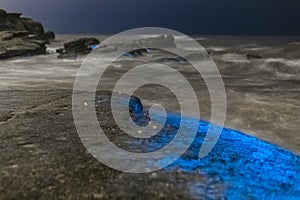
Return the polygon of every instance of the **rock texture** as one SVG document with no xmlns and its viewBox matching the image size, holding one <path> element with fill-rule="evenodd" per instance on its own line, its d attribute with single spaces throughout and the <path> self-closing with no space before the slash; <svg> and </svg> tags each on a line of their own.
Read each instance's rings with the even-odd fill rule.
<svg viewBox="0 0 300 200">
<path fill-rule="evenodd" d="M 139 49 L 133 50 L 124 54 L 125 57 L 132 57 L 143 56 L 145 52 L 146 53 L 150 52 L 150 49 L 149 48 L 143 48 Z"/>
<path fill-rule="evenodd" d="M 133 57 L 144 56 L 144 54 L 154 51 L 160 50 L 168 48 L 176 48 L 175 40 L 174 36 L 170 35 L 158 35 L 160 36 L 150 37 L 146 38 L 137 40 L 135 41 L 136 45 L 140 47 L 140 48 L 127 52 L 122 56 L 133 58 Z M 182 60 L 178 59 L 174 59 L 179 62 Z"/>
<path fill-rule="evenodd" d="M 0 59 L 4 59 L 13 57 L 18 56 L 29 56 L 46 53 L 46 46 L 50 39 L 54 39 L 55 35 L 53 32 L 48 32 L 45 34 L 44 28 L 40 22 L 37 22 L 29 18 L 25 18 L 21 17 L 22 13 L 8 13 L 4 10 L 0 9 Z"/>
<path fill-rule="evenodd" d="M 262 56 L 255 54 L 247 53 L 247 55 L 246 56 L 248 60 L 255 59 L 262 59 Z"/>
<path fill-rule="evenodd" d="M 210 154 L 204 158 L 198 158 L 198 153 L 209 124 L 201 122 L 199 131 L 193 143 L 183 156 L 166 168 L 151 173 L 139 174 L 120 172 L 104 165 L 93 157 L 82 143 L 75 127 L 72 112 L 72 90 L 62 90 L 20 91 L 0 91 L 0 111 L 5 109 L 6 113 L 0 113 L 0 138 L 2 142 L 0 146 L 1 157 L 0 168 L 0 193 L 1 199 L 84 199 L 129 199 L 170 199 L 174 200 L 191 199 L 259 199 L 264 196 L 268 199 L 297 199 L 297 182 L 295 182 L 299 176 L 299 157 L 277 147 L 251 137 L 224 128 L 218 143 Z M 177 132 L 176 117 L 172 120 L 166 122 L 166 126 L 162 130 L 162 134 L 155 137 L 141 139 L 130 137 L 119 128 L 113 119 L 110 107 L 111 92 L 99 91 L 96 95 L 95 109 L 98 120 L 106 136 L 118 147 L 131 152 L 153 152 L 169 142 Z M 143 106 L 136 97 L 131 105 Z M 95 141 L 94 145 L 101 146 L 107 146 L 107 144 Z M 171 157 L 175 151 L 171 151 L 165 158 Z M 87 99 L 88 103 L 92 103 L 95 99 Z M 112 152 L 106 149 L 107 154 Z M 146 105 L 143 110 L 147 111 Z M 134 110 L 140 112 L 139 108 Z"/>
<path fill-rule="evenodd" d="M 186 172 L 180 168 L 171 171 L 163 170 L 146 174 L 135 174 L 119 172 L 102 164 L 90 155 L 82 143 L 75 128 L 72 115 L 72 91 L 64 90 L 56 91 L 40 91 L 36 92 L 20 91 L 16 92 L 12 91 L 0 92 L 0 110 L 13 110 L 5 116 L 5 120 L 1 121 L 0 138 L 2 142 L 0 149 L 1 154 L 0 171 L 0 195 L 1 199 L 84 199 L 149 199 L 171 199 L 175 200 L 194 199 L 190 191 L 193 184 L 199 182 L 198 191 L 205 191 L 196 195 L 202 199 L 210 199 L 209 195 L 221 200 L 225 191 L 220 182 L 212 176 L 193 172 Z M 96 109 L 99 117 L 103 116 L 105 129 L 104 130 L 117 145 L 126 145 L 118 139 L 124 139 L 126 134 L 122 134 L 113 121 L 109 120 L 111 116 L 109 109 L 109 93 L 101 92 L 96 97 L 102 100 Z M 122 138 L 116 136 L 122 135 Z"/>
<path fill-rule="evenodd" d="M 75 58 L 79 55 L 83 55 L 88 54 L 98 45 L 100 44 L 100 41 L 98 39 L 94 38 L 80 38 L 78 39 L 77 39 L 64 43 L 64 48 L 57 49 L 56 52 L 59 53 L 58 58 Z"/>
</svg>

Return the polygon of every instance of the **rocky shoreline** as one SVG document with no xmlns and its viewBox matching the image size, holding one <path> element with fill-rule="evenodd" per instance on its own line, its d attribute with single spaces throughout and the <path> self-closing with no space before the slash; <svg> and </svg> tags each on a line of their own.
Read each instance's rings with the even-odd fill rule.
<svg viewBox="0 0 300 200">
<path fill-rule="evenodd" d="M 0 9 L 0 59 L 5 59 L 18 56 L 30 56 L 42 54 L 46 54 L 46 44 L 49 44 L 51 40 L 55 38 L 55 34 L 51 31 L 45 32 L 43 25 L 41 23 L 28 18 L 21 17 L 23 13 L 8 13 L 4 10 Z"/>
<path fill-rule="evenodd" d="M 47 31 L 46 33 L 42 23 L 33 20 L 33 19 L 22 17 L 22 13 L 9 13 L 2 9 L 0 9 L 0 59 L 6 59 L 14 57 L 23 56 L 29 56 L 45 54 L 47 53 L 46 49 L 46 45 L 55 39 L 55 33 L 52 31 Z M 91 52 L 95 46 L 100 44 L 99 40 L 95 38 L 79 38 L 65 43 L 63 48 L 57 48 L 58 58 L 75 58 L 79 55 L 83 55 L 87 54 Z"/>
<path fill-rule="evenodd" d="M 164 199 L 168 198 L 177 199 L 194 199 L 191 187 L 197 181 L 202 183 L 201 188 L 207 192 L 195 197 L 208 199 L 213 197 L 219 199 L 223 199 L 224 191 L 221 182 L 214 177 L 196 172 L 188 172 L 179 168 L 170 172 L 165 170 L 144 174 L 135 174 L 119 172 L 104 165 L 94 158 L 83 145 L 78 135 L 73 121 L 71 105 L 72 90 L 53 90 L 51 91 L 37 91 L 33 92 L 19 91 L 0 91 L 1 110 L 7 110 L 7 114 L 0 115 L 0 138 L 3 142 L 0 147 L 2 153 L 0 165 L 0 196 L 4 199 L 142 199 Z M 107 123 L 103 124 L 104 131 L 117 141 L 116 135 L 119 131 L 114 123 L 110 118 L 111 114 L 106 104 L 97 108 L 97 112 Z M 99 93 L 98 98 L 109 99 L 108 93 Z"/>
<path fill-rule="evenodd" d="M 145 174 L 122 173 L 106 166 L 94 158 L 83 145 L 76 130 L 73 119 L 71 102 L 72 90 L 53 90 L 49 91 L 0 91 L 1 109 L 8 111 L 0 115 L 0 138 L 2 142 L 0 148 L 2 155 L 0 165 L 0 196 L 4 199 L 156 199 L 235 199 L 233 197 L 259 199 L 262 191 L 270 192 L 267 197 L 296 195 L 293 190 L 297 191 L 295 182 L 299 173 L 299 157 L 282 149 L 251 137 L 228 130 L 224 130 L 221 138 L 211 154 L 203 159 L 199 159 L 197 155 L 205 130 L 200 129 L 195 141 L 181 158 L 165 169 Z M 119 129 L 113 120 L 109 106 L 110 92 L 99 91 L 91 102 L 96 100 L 96 112 L 105 133 L 116 145 L 126 149 L 134 150 L 147 148 L 147 143 L 135 141 L 130 138 Z M 163 136 L 151 139 L 154 144 L 162 144 L 166 142 L 165 137 L 169 134 L 164 134 Z M 164 130 L 170 134 L 174 133 L 171 122 L 171 129 L 168 125 Z M 135 104 L 141 105 L 139 99 L 134 99 Z M 206 125 L 203 122 L 199 124 L 205 129 Z M 96 99 L 102 99 L 99 104 Z M 148 144 L 151 149 L 153 146 Z"/>
<path fill-rule="evenodd" d="M 0 147 L 1 156 L 0 169 L 0 199 L 142 199 L 217 199 L 227 199 L 244 198 L 259 199 L 266 190 L 270 192 L 269 200 L 279 193 L 287 197 L 299 194 L 296 179 L 299 175 L 300 151 L 299 120 L 299 55 L 300 43 L 290 39 L 279 44 L 273 44 L 278 38 L 269 42 L 256 38 L 252 41 L 234 38 L 220 38 L 216 37 L 196 38 L 210 53 L 222 73 L 227 95 L 227 120 L 224 126 L 247 133 L 247 135 L 228 129 L 224 131 L 213 152 L 206 159 L 198 159 L 197 154 L 205 131 L 199 133 L 194 143 L 184 156 L 167 168 L 148 174 L 132 174 L 119 172 L 106 166 L 95 159 L 82 144 L 75 127 L 72 112 L 72 90 L 77 71 L 86 55 L 92 51 L 106 36 L 97 35 L 98 40 L 84 35 L 59 35 L 55 36 L 54 32 L 45 32 L 41 23 L 21 17 L 21 13 L 10 13 L 0 10 L 0 57 L 1 61 L 0 70 L 0 136 L 2 143 Z M 165 63 L 187 76 L 200 98 L 201 118 L 208 121 L 210 117 L 210 104 L 209 95 L 205 89 L 205 82 L 195 73 L 184 59 L 169 53 L 146 48 L 128 52 L 114 63 L 107 71 L 107 76 L 101 83 L 104 90 L 109 90 L 121 74 L 139 64 L 154 62 Z M 145 142 L 129 140 L 113 121 L 109 107 L 109 93 L 98 92 L 95 99 L 89 99 L 88 106 L 96 101 L 95 107 L 98 119 L 105 133 L 117 145 L 132 152 L 136 149 L 144 152 Z M 142 99 L 146 109 L 156 99 L 169 110 L 176 110 L 177 104 L 172 101 L 173 96 L 160 87 L 151 84 L 147 89 L 134 94 Z M 165 45 L 173 47 L 175 38 L 160 36 L 153 39 L 141 39 L 137 41 L 141 46 L 165 40 Z M 129 110 L 133 121 L 140 120 L 132 113 L 144 110 L 139 99 L 135 99 Z M 163 138 L 151 141 L 161 145 L 167 141 Z M 119 46 L 115 45 L 102 50 L 113 51 Z M 25 56 L 47 54 L 29 58 Z M 174 132 L 171 128 L 166 135 Z"/>
<path fill-rule="evenodd" d="M 64 42 L 64 47 L 62 48 L 57 49 L 56 51 L 59 55 L 58 54 L 58 58 L 75 58 L 79 55 L 83 55 L 88 54 L 100 44 L 100 42 L 98 39 L 89 37 L 90 38 L 81 38 L 72 40 L 65 43 Z"/>
<path fill-rule="evenodd" d="M 45 32 L 45 29 L 41 23 L 29 18 L 22 17 L 22 13 L 10 13 L 0 8 L 0 59 L 6 59 L 16 57 L 25 57 L 49 53 L 46 50 L 48 45 L 55 40 L 55 33 L 52 31 Z M 62 59 L 75 59 L 79 56 L 91 53 L 93 49 L 97 48 L 101 42 L 97 38 L 91 37 L 81 37 L 65 42 L 62 47 L 56 48 L 57 58 Z M 143 56 L 143 53 L 147 53 L 151 50 L 143 47 L 144 46 L 149 46 L 153 45 L 164 48 L 167 47 L 172 48 L 176 47 L 174 37 L 170 35 L 160 35 L 162 36 L 153 37 L 135 41 L 142 48 L 125 53 L 124 56 L 129 57 Z M 123 45 L 122 43 L 117 45 Z"/>
</svg>

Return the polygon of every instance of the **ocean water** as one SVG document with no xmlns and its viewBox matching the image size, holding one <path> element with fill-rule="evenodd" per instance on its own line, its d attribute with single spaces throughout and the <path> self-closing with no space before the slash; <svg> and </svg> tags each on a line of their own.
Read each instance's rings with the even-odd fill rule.
<svg viewBox="0 0 300 200">
<path fill-rule="evenodd" d="M 225 86 L 227 98 L 227 114 L 224 129 L 216 146 L 210 154 L 203 159 L 192 159 L 188 156 L 184 156 L 166 169 L 171 170 L 178 167 L 187 171 L 196 171 L 217 177 L 224 187 L 225 195 L 228 199 L 242 198 L 247 199 L 299 199 L 300 139 L 300 49 L 299 38 L 285 37 L 248 37 L 226 36 L 195 36 L 194 38 L 208 51 L 216 64 L 222 76 Z M 0 61 L 0 90 L 39 90 L 72 89 L 77 72 L 86 57 L 82 56 L 75 59 L 57 59 L 56 48 L 62 47 L 65 41 L 88 35 L 58 35 L 57 40 L 48 46 L 48 54 L 31 57 L 23 57 Z M 189 65 L 166 60 L 167 64 L 186 76 L 194 88 L 198 96 L 201 113 L 201 120 L 197 136 L 190 150 L 191 154 L 197 155 L 205 133 L 210 124 L 205 121 L 210 121 L 210 99 L 204 83 Z M 127 57 L 122 57 L 109 68 L 106 76 L 100 83 L 101 89 L 111 90 L 118 78 L 133 66 L 158 60 L 173 56 L 165 53 L 149 53 L 142 57 L 131 58 Z M 172 100 L 172 93 L 152 85 L 144 90 L 138 91 L 135 95 L 141 98 L 145 105 L 149 105 L 154 102 L 164 105 L 168 111 L 178 112 L 178 102 Z M 189 185 L 191 194 L 196 198 L 201 189 L 197 181 Z M 248 59 L 246 54 L 259 55 L 262 59 Z M 95 35 L 102 41 L 109 36 Z M 170 122 L 176 126 L 176 119 Z M 193 49 L 186 49 L 190 51 L 193 56 Z M 91 76 L 92 71 L 85 74 Z M 170 77 L 169 82 L 175 82 Z"/>
<path fill-rule="evenodd" d="M 227 102 L 227 112 L 225 126 L 241 131 L 279 145 L 296 153 L 300 154 L 300 91 L 300 76 L 299 37 L 266 37 L 210 36 L 193 36 L 209 53 L 211 57 L 216 64 L 222 76 L 226 90 Z M 0 61 L 0 90 L 37 90 L 72 89 L 77 72 L 86 57 L 82 56 L 75 59 L 57 59 L 56 49 L 63 46 L 64 42 L 76 38 L 90 36 L 97 37 L 101 42 L 110 36 L 104 35 L 57 35 L 57 39 L 47 47 L 48 54 L 39 56 L 14 58 Z M 172 57 L 172 55 L 161 53 L 149 53 L 144 56 L 132 58 L 122 57 L 112 64 L 100 83 L 100 89 L 111 90 L 120 76 L 134 66 Z M 197 95 L 202 119 L 209 121 L 211 116 L 210 105 L 210 97 L 207 91 L 205 83 L 199 74 L 187 64 L 167 61 L 162 64 L 169 65 L 188 79 Z M 154 102 L 164 105 L 169 110 L 178 111 L 177 101 L 171 100 L 172 94 L 165 90 L 161 90 L 155 86 L 136 92 L 146 105 Z M 260 55 L 262 59 L 247 59 L 247 54 Z M 166 75 L 165 80 L 171 82 L 175 82 Z M 190 53 L 193 57 L 193 49 L 187 49 Z M 86 74 L 92 74 L 92 70 Z"/>
<path fill-rule="evenodd" d="M 208 129 L 213 125 L 205 121 L 199 121 L 197 134 L 192 143 L 190 145 L 188 139 L 176 139 L 177 143 L 173 147 L 170 152 L 163 155 L 161 160 L 157 162 L 149 162 L 158 167 L 163 167 L 169 164 L 177 154 L 178 148 L 183 148 L 187 145 L 191 147 L 178 159 L 163 170 L 170 173 L 179 170 L 189 173 L 193 176 L 198 173 L 207 178 L 213 180 L 214 191 L 223 191 L 222 195 L 224 199 L 258 199 L 291 200 L 300 198 L 300 156 L 285 149 L 277 145 L 272 144 L 241 132 L 224 127 L 218 141 L 210 153 L 202 159 L 198 156 L 200 149 L 204 143 L 204 139 L 208 133 Z M 155 151 L 162 148 L 167 145 L 173 140 L 180 126 L 188 126 L 194 123 L 195 119 L 182 116 L 178 113 L 168 112 L 166 122 L 163 129 L 157 134 L 149 138 L 138 139 L 136 138 L 123 138 L 127 150 L 134 151 L 141 148 L 144 153 Z M 201 199 L 205 196 L 210 196 L 208 193 L 210 185 L 192 178 L 185 183 L 193 199 Z M 164 121 L 162 115 L 154 113 L 150 118 L 155 121 Z M 147 112 L 147 108 L 138 108 L 133 110 L 137 116 L 142 112 Z M 128 104 L 133 105 L 140 104 L 131 99 Z M 125 106 L 128 102 L 125 100 L 118 102 Z M 105 155 L 112 158 L 115 152 L 111 152 L 112 155 Z M 212 199 L 217 198 L 214 194 L 211 194 Z M 136 122 L 138 125 L 141 121 Z"/>
<path fill-rule="evenodd" d="M 271 84 L 277 81 L 293 81 L 298 82 L 300 79 L 300 57 L 297 52 L 300 50 L 300 38 L 288 38 L 272 37 L 268 38 L 258 37 L 242 37 L 230 36 L 226 37 L 216 36 L 206 36 L 198 37 L 193 37 L 209 52 L 216 63 L 221 73 L 225 77 L 240 78 L 255 83 L 259 82 L 263 85 Z M 90 36 L 97 37 L 101 42 L 110 36 L 106 35 L 58 35 L 56 40 L 47 47 L 48 54 L 39 56 L 14 58 L 1 61 L 0 89 L 5 90 L 17 88 L 22 89 L 34 89 L 35 87 L 39 89 L 44 89 L 63 86 L 59 83 L 72 83 L 78 69 L 85 58 L 85 55 L 76 59 L 57 59 L 56 49 L 63 46 L 63 42 L 80 37 Z M 252 60 L 248 60 L 246 54 L 248 53 L 262 56 L 262 59 Z M 152 56 L 156 58 L 154 54 L 143 58 L 149 61 L 153 60 Z M 126 65 L 119 65 L 115 68 L 122 67 L 126 69 Z M 46 85 L 40 86 L 44 83 L 52 83 L 46 87 Z M 125 57 L 119 61 L 128 61 Z M 240 84 L 247 83 L 240 81 Z M 186 49 L 189 50 L 193 53 L 191 49 Z"/>
</svg>

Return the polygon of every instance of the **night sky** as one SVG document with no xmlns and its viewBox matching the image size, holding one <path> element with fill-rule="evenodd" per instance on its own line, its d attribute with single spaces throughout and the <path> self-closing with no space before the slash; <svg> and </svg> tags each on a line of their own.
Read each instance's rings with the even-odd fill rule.
<svg viewBox="0 0 300 200">
<path fill-rule="evenodd" d="M 150 26 L 170 28 L 188 34 L 218 34 L 251 35 L 300 35 L 300 0 L 0 0 L 0 7 L 10 11 L 16 11 L 24 13 L 24 15 L 42 22 L 47 29 L 51 29 L 58 33 L 100 33 L 104 34 L 109 33 L 117 33 L 132 28 Z"/>
</svg>

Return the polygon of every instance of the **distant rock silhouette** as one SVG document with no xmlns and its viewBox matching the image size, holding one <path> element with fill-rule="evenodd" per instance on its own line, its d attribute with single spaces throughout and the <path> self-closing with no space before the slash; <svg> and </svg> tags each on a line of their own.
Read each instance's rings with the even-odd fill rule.
<svg viewBox="0 0 300 200">
<path fill-rule="evenodd" d="M 58 58 L 69 58 L 73 59 L 77 57 L 77 55 L 82 55 L 90 53 L 96 46 L 100 44 L 100 41 L 98 39 L 94 38 L 80 38 L 75 40 L 69 41 L 64 44 L 64 48 L 60 48 L 55 51 L 58 53 L 59 53 Z"/>
<path fill-rule="evenodd" d="M 45 35 L 44 29 L 41 23 L 33 20 L 29 18 L 25 18 L 21 17 L 22 13 L 8 13 L 4 10 L 0 8 L 0 59 L 4 59 L 13 57 L 18 56 L 30 56 L 40 54 L 46 54 L 46 46 L 50 39 L 54 39 L 55 35 L 53 32 L 47 32 Z"/>
<path fill-rule="evenodd" d="M 140 48 L 124 53 L 123 56 L 129 57 L 131 58 L 141 56 L 145 56 L 143 55 L 152 51 L 152 50 L 163 49 L 172 48 L 176 48 L 176 45 L 174 36 L 170 35 L 158 35 L 160 36 L 156 36 L 135 40 L 135 46 L 139 46 Z"/>
<path fill-rule="evenodd" d="M 255 54 L 249 53 L 248 52 L 246 56 L 248 60 L 255 59 L 262 59 L 262 56 Z"/>
</svg>

